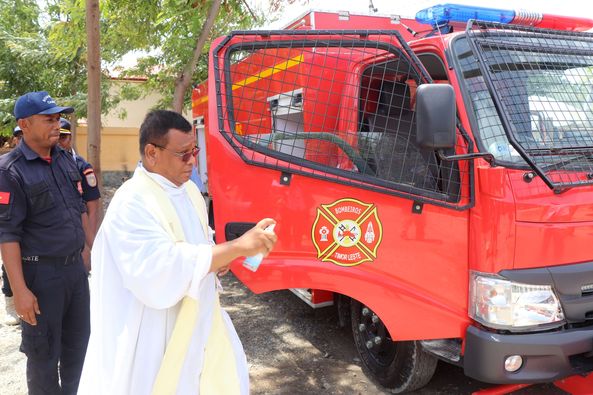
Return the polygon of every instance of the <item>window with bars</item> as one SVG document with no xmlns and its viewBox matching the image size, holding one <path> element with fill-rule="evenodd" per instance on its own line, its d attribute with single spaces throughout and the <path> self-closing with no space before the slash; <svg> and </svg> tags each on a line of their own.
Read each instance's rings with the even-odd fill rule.
<svg viewBox="0 0 593 395">
<path fill-rule="evenodd" d="M 431 81 L 415 58 L 410 58 L 396 32 L 339 32 L 308 32 L 306 36 L 278 32 L 278 39 L 261 38 L 255 35 L 248 40 L 242 39 L 220 51 L 218 61 L 218 82 L 221 95 L 219 122 L 221 131 L 246 162 L 390 193 L 410 193 L 430 201 L 458 202 L 461 186 L 456 163 L 440 162 L 434 152 L 420 149 L 416 143 L 414 96 L 417 85 Z"/>
</svg>

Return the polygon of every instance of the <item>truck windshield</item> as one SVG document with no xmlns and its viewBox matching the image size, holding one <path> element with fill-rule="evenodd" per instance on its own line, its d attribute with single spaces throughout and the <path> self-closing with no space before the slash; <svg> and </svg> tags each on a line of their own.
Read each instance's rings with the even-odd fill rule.
<svg viewBox="0 0 593 395">
<path fill-rule="evenodd" d="M 474 135 L 481 150 L 490 152 L 498 161 L 511 166 L 526 165 L 525 161 L 509 140 L 511 135 L 534 163 L 544 170 L 552 165 L 566 169 L 580 169 L 591 166 L 591 155 L 593 149 L 593 47 L 586 41 L 581 48 L 570 39 L 523 33 L 514 37 L 506 35 L 499 40 L 505 44 L 488 46 L 486 51 L 482 45 L 482 55 L 487 61 L 488 71 L 499 99 L 496 103 L 487 86 L 477 58 L 472 51 L 468 38 L 462 35 L 453 42 L 453 51 L 460 67 L 457 74 L 468 95 L 466 101 Z M 501 114 L 506 118 L 509 131 L 505 129 Z M 497 37 L 491 37 L 492 43 Z"/>
</svg>

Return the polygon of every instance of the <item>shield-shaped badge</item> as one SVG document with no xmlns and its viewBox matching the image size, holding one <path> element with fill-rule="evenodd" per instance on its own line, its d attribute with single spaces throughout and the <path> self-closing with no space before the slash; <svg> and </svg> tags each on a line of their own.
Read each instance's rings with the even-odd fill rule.
<svg viewBox="0 0 593 395">
<path fill-rule="evenodd" d="M 93 171 L 89 171 L 85 176 L 87 182 L 90 187 L 96 187 L 97 185 L 97 180 L 95 175 Z"/>
</svg>

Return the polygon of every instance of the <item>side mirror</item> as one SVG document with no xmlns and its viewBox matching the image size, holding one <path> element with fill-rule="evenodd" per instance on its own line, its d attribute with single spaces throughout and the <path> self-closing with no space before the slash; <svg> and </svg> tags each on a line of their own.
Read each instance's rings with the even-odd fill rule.
<svg viewBox="0 0 593 395">
<path fill-rule="evenodd" d="M 456 141 L 456 114 L 455 93 L 453 87 L 447 84 L 423 84 L 417 87 L 416 96 L 416 133 L 417 143 L 419 147 L 430 150 L 437 150 L 454 148 Z"/>
</svg>

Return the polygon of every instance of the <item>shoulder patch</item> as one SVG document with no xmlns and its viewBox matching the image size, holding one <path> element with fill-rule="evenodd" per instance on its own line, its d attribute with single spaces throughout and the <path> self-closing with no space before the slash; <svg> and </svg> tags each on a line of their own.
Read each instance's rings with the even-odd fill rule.
<svg viewBox="0 0 593 395">
<path fill-rule="evenodd" d="M 87 184 L 91 187 L 96 187 L 97 185 L 97 180 L 94 171 L 91 169 L 87 169 L 91 171 L 85 171 L 85 178 L 87 182 Z"/>
</svg>

